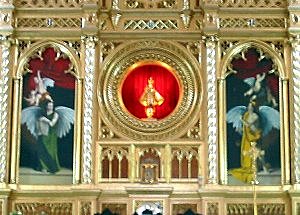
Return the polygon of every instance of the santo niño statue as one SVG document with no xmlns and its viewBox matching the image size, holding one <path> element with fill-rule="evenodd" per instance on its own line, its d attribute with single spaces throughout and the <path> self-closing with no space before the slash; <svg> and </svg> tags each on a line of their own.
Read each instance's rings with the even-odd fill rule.
<svg viewBox="0 0 300 215">
<path fill-rule="evenodd" d="M 139 100 L 141 104 L 145 107 L 145 112 L 148 119 L 153 119 L 153 116 L 155 112 L 155 108 L 156 106 L 160 106 L 164 101 L 164 98 L 158 93 L 154 87 L 154 81 L 152 77 L 151 76 L 148 80 L 148 83 L 144 90 L 143 94 L 142 95 Z"/>
</svg>

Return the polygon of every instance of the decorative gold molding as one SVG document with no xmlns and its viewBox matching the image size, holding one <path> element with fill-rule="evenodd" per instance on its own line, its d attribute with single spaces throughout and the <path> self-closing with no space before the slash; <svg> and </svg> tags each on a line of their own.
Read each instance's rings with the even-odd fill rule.
<svg viewBox="0 0 300 215">
<path fill-rule="evenodd" d="M 17 211 L 22 213 L 23 214 L 33 214 L 37 213 L 42 214 L 57 214 L 72 215 L 73 213 L 73 204 L 70 202 L 66 202 L 54 203 L 56 202 L 50 203 L 42 203 L 38 202 L 32 203 L 28 202 L 24 203 L 20 202 L 18 202 L 14 204 L 14 211 Z"/>
<path fill-rule="evenodd" d="M 80 8 L 82 5 L 83 1 L 81 0 L 73 0 L 71 1 L 67 0 L 49 1 L 44 1 L 26 0 L 16 0 L 18 1 L 14 1 L 16 7 L 21 8 L 60 8 L 64 7 L 73 8 Z"/>
<path fill-rule="evenodd" d="M 250 8 L 248 7 L 255 8 L 283 8 L 287 6 L 287 0 L 273 0 L 269 1 L 261 0 L 246 0 L 248 1 L 240 0 L 234 0 L 236 1 L 228 0 L 221 0 L 219 1 L 219 5 L 220 7 L 237 8 Z"/>
</svg>

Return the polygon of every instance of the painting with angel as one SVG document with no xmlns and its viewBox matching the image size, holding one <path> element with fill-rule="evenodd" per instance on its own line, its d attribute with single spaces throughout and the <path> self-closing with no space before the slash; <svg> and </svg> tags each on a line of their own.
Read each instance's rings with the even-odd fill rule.
<svg viewBox="0 0 300 215">
<path fill-rule="evenodd" d="M 68 58 L 61 57 L 53 47 L 48 47 L 39 57 L 33 58 L 29 61 L 29 72 L 23 76 L 23 86 L 21 120 L 21 136 L 20 159 L 20 183 L 31 184 L 46 183 L 61 183 L 72 182 L 73 153 L 74 119 L 74 101 L 75 79 L 67 70 L 71 66 Z M 42 176 L 47 176 L 45 180 Z"/>
<path fill-rule="evenodd" d="M 229 68 L 229 74 L 226 80 L 226 98 L 227 109 L 226 113 L 227 129 L 227 151 L 228 183 L 233 184 L 249 183 L 253 180 L 254 174 L 252 166 L 252 159 L 249 153 L 252 144 L 255 143 L 257 148 L 263 153 L 257 160 L 258 181 L 262 184 L 270 185 L 280 183 L 280 119 L 278 95 L 279 93 L 279 78 L 274 64 L 271 58 L 267 57 L 259 49 L 251 48 L 246 50 L 234 57 Z"/>
</svg>

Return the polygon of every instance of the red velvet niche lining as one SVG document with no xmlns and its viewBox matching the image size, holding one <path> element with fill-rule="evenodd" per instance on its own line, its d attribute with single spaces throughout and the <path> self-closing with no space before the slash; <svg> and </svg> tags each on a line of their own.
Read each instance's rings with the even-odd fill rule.
<svg viewBox="0 0 300 215">
<path fill-rule="evenodd" d="M 122 96 L 123 102 L 125 106 L 130 113 L 136 117 L 141 119 L 146 117 L 145 111 L 145 107 L 140 104 L 139 100 L 142 95 L 150 77 L 152 77 L 154 81 L 154 88 L 163 96 L 164 100 L 163 104 L 160 106 L 156 106 L 156 111 L 153 118 L 161 119 L 167 116 L 174 110 L 177 105 L 179 98 L 179 86 L 177 81 L 173 74 L 169 70 L 162 66 L 154 64 L 148 65 L 142 65 L 136 68 L 129 73 L 124 82 L 122 86 Z"/>
</svg>

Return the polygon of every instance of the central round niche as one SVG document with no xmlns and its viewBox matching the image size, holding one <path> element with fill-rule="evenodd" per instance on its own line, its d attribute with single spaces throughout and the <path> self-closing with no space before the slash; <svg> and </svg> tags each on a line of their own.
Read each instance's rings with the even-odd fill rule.
<svg viewBox="0 0 300 215">
<path fill-rule="evenodd" d="M 151 90 L 156 92 L 157 98 L 153 98 L 160 101 L 151 108 L 154 112 L 150 120 L 160 120 L 168 116 L 175 110 L 177 106 L 179 101 L 180 91 L 180 87 L 177 79 L 173 72 L 171 67 L 161 62 L 138 62 L 129 68 L 126 75 L 121 87 L 121 93 L 122 101 L 127 111 L 135 117 L 141 120 L 149 120 L 149 114 L 148 117 L 146 113 L 150 105 L 148 101 L 151 99 L 147 97 L 147 92 L 149 92 L 149 83 L 151 86 Z M 149 105 L 146 106 L 145 102 Z"/>
</svg>

